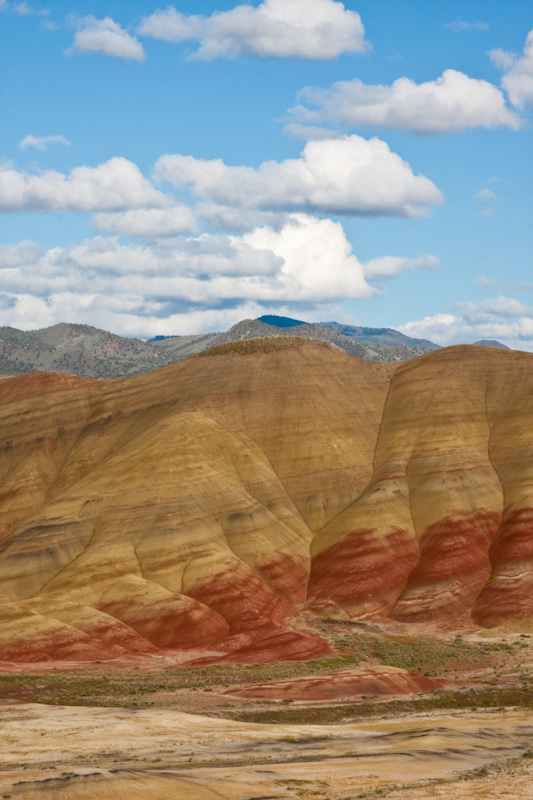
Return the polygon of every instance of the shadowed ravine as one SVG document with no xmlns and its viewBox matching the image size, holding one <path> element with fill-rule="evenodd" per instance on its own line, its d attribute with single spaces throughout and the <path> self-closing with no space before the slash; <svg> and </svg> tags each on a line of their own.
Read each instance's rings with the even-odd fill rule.
<svg viewBox="0 0 533 800">
<path fill-rule="evenodd" d="M 153 373 L 117 380 L 94 381 L 47 372 L 0 380 L 0 661 L 91 660 L 179 650 L 192 661 L 246 661 L 315 658 L 330 652 L 330 645 L 304 628 L 308 614 L 446 625 L 450 628 L 501 626 L 518 620 L 527 627 L 533 618 L 533 354 L 470 346 L 447 348 L 397 366 L 360 361 L 321 344 L 289 339 L 236 342 Z"/>
</svg>

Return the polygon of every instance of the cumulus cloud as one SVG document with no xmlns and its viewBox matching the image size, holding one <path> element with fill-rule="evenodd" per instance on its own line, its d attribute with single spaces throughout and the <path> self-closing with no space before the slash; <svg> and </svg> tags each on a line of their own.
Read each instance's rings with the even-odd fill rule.
<svg viewBox="0 0 533 800">
<path fill-rule="evenodd" d="M 490 27 L 488 23 L 477 20 L 471 21 L 466 21 L 460 18 L 456 18 L 454 21 L 444 24 L 444 27 L 453 32 L 460 33 L 475 31 L 487 31 Z"/>
<path fill-rule="evenodd" d="M 418 134 L 444 134 L 480 127 L 489 128 L 508 127 L 516 131 L 523 124 L 519 116 L 507 107 L 503 93 L 489 82 L 472 78 L 459 71 L 448 69 L 438 79 L 419 84 L 405 77 L 399 78 L 390 86 L 365 84 L 359 79 L 337 82 L 328 89 L 306 87 L 299 93 L 300 104 L 289 110 L 289 114 L 296 122 L 311 124 L 329 122 L 345 127 L 366 125 L 381 126 L 406 130 Z"/>
<path fill-rule="evenodd" d="M 387 281 L 407 271 L 417 271 L 423 269 L 438 269 L 440 265 L 440 260 L 435 256 L 431 254 L 425 254 L 413 259 L 390 256 L 372 259 L 368 261 L 364 264 L 364 270 L 365 278 L 370 281 Z"/>
<path fill-rule="evenodd" d="M 212 304 L 222 301 L 249 300 L 269 302 L 288 301 L 311 303 L 350 297 L 359 298 L 372 296 L 377 291 L 366 283 L 362 265 L 353 254 L 340 223 L 297 214 L 280 230 L 267 227 L 257 228 L 241 237 L 205 234 L 192 238 L 133 244 L 120 244 L 115 237 L 98 237 L 76 245 L 60 247 L 44 252 L 31 243 L 0 247 L 0 265 L 3 291 L 21 291 L 29 278 L 18 271 L 10 275 L 5 271 L 17 266 L 16 258 L 33 270 L 32 285 L 45 294 L 51 277 L 73 292 L 78 287 L 89 292 L 129 293 L 134 286 L 145 296 L 176 297 L 191 303 Z"/>
<path fill-rule="evenodd" d="M 487 52 L 490 58 L 495 67 L 503 71 L 511 69 L 516 60 L 516 54 L 505 51 L 501 48 L 497 48 Z"/>
<path fill-rule="evenodd" d="M 142 46 L 137 38 L 131 35 L 110 17 L 102 19 L 89 15 L 77 20 L 78 29 L 75 34 L 74 41 L 71 47 L 64 52 L 69 55 L 76 53 L 98 53 L 126 60 L 145 61 L 145 54 Z"/>
<path fill-rule="evenodd" d="M 354 255 L 341 225 L 329 219 L 321 220 L 301 214 L 296 216 L 279 232 L 267 227 L 257 229 L 243 236 L 243 241 L 255 249 L 270 251 L 283 260 L 283 265 L 280 276 L 284 297 L 268 298 L 298 301 L 333 301 L 343 297 L 360 298 L 371 297 L 377 292 L 367 284 L 362 265 Z"/>
<path fill-rule="evenodd" d="M 27 149 L 28 147 L 32 147 L 42 151 L 46 150 L 49 144 L 59 143 L 70 147 L 70 141 L 61 135 L 36 136 L 29 134 L 23 138 L 19 144 L 19 148 L 23 150 Z"/>
<path fill-rule="evenodd" d="M 275 211 L 302 211 L 312 213 L 359 215 L 388 215 L 402 217 L 416 217 L 427 214 L 431 207 L 442 202 L 442 195 L 432 181 L 421 175 L 415 175 L 408 163 L 390 149 L 386 143 L 376 138 L 368 140 L 355 135 L 335 139 L 311 141 L 307 143 L 299 159 L 289 159 L 282 162 L 266 161 L 257 169 L 241 166 L 228 166 L 221 160 L 200 160 L 191 156 L 165 155 L 157 161 L 154 173 L 158 180 L 169 182 L 176 187 L 183 189 L 190 187 L 197 198 L 223 206 L 251 208 Z"/>
<path fill-rule="evenodd" d="M 498 49 L 490 51 L 489 55 L 494 65 L 498 68 L 504 70 L 501 85 L 507 93 L 511 103 L 519 109 L 533 108 L 533 28 L 528 34 L 523 52 L 520 56 Z"/>
<path fill-rule="evenodd" d="M 258 225 L 270 225 L 279 229 L 293 212 L 321 214 L 382 215 L 412 218 L 429 214 L 431 207 L 442 202 L 442 194 L 428 177 L 414 174 L 409 164 L 377 138 L 369 140 L 354 135 L 307 142 L 300 158 L 265 162 L 257 168 L 227 165 L 220 159 L 204 160 L 182 155 L 164 155 L 155 163 L 154 178 L 160 183 L 169 183 L 179 190 L 192 193 L 197 205 L 197 216 L 216 228 L 244 232 Z M 77 166 L 67 174 L 55 171 L 28 172 L 16 170 L 9 162 L 0 166 L 0 211 L 91 211 L 99 213 L 94 219 L 96 227 L 103 232 L 146 236 L 171 235 L 194 230 L 193 212 L 184 206 L 176 194 L 164 193 L 142 174 L 135 164 L 123 157 L 116 157 L 95 167 Z M 49 141 L 63 141 L 63 137 L 35 137 L 28 135 L 20 145 L 44 148 Z"/>
<path fill-rule="evenodd" d="M 92 220 L 96 229 L 102 232 L 122 236 L 134 236 L 151 237 L 168 236 L 193 232 L 196 228 L 196 221 L 194 213 L 188 206 L 180 205 L 174 207 L 159 209 L 135 209 L 119 212 L 98 212 L 93 215 Z"/>
<path fill-rule="evenodd" d="M 246 208 L 237 208 L 210 202 L 199 202 L 195 209 L 198 216 L 212 228 L 223 231 L 229 231 L 239 233 L 247 232 L 258 226 L 268 225 L 278 231 L 291 218 L 290 212 L 277 212 Z"/>
<path fill-rule="evenodd" d="M 344 4 L 335 0 L 264 0 L 256 7 L 248 4 L 239 5 L 228 11 L 217 11 L 208 16 L 182 14 L 173 7 L 157 11 L 143 20 L 137 32 L 142 35 L 172 42 L 195 40 L 201 44 L 193 56 L 198 59 L 235 58 L 240 56 L 271 57 L 277 58 L 286 57 L 324 60 L 336 58 L 344 53 L 363 53 L 369 48 L 364 38 L 364 28 L 358 13 L 345 8 Z"/>
<path fill-rule="evenodd" d="M 533 308 L 527 306 L 516 299 L 500 295 L 496 298 L 492 298 L 485 300 L 479 304 L 475 304 L 470 302 L 455 304 L 454 308 L 463 310 L 465 317 L 473 322 L 488 321 L 488 317 L 496 316 L 499 317 L 519 317 L 532 314 Z"/>
<path fill-rule="evenodd" d="M 144 177 L 136 165 L 122 157 L 116 157 L 96 167 L 79 166 L 75 168 L 67 175 L 53 171 L 47 171 L 37 174 L 31 174 L 15 170 L 9 165 L 0 166 L 0 209 L 6 211 L 56 210 L 79 211 L 108 211 L 143 207 L 164 208 L 171 205 L 171 200 L 153 186 L 151 182 Z"/>
<path fill-rule="evenodd" d="M 0 244 L 0 270 L 6 270 L 30 264 L 36 264 L 45 251 L 42 245 L 32 241 L 25 240 L 15 244 Z M 1 275 L 6 275 L 4 271 Z"/>
<path fill-rule="evenodd" d="M 458 310 L 460 314 L 441 313 L 416 321 L 409 322 L 397 328 L 407 335 L 426 338 L 442 345 L 473 342 L 483 339 L 496 339 L 513 348 L 533 351 L 533 309 L 512 298 L 501 296 L 476 304 L 469 302 L 454 305 L 454 310 Z"/>
<path fill-rule="evenodd" d="M 121 333 L 145 336 L 166 333 L 194 332 L 227 326 L 245 317 L 275 312 L 308 318 L 322 319 L 329 315 L 335 304 L 348 297 L 360 299 L 373 297 L 378 291 L 367 282 L 364 266 L 354 254 L 340 223 L 300 214 L 292 216 L 279 230 L 265 225 L 242 236 L 205 234 L 187 238 L 171 238 L 123 244 L 114 237 L 100 236 L 77 244 L 45 250 L 41 245 L 31 242 L 0 246 L 0 293 L 3 299 L 3 324 L 29 329 L 67 320 L 95 324 Z"/>
</svg>

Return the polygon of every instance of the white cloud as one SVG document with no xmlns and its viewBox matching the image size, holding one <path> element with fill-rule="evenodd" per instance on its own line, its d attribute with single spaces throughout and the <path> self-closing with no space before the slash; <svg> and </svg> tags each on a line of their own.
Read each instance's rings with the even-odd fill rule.
<svg viewBox="0 0 533 800">
<path fill-rule="evenodd" d="M 409 164 L 378 138 L 368 139 L 354 135 L 307 142 L 300 157 L 279 162 L 267 161 L 258 167 L 228 166 L 221 160 L 200 160 L 192 156 L 164 155 L 155 163 L 154 176 L 157 181 L 170 183 L 179 190 L 191 190 L 197 204 L 197 215 L 216 228 L 243 232 L 259 225 L 269 225 L 279 229 L 293 212 L 356 215 L 385 215 L 411 218 L 427 215 L 433 206 L 442 203 L 442 194 L 428 177 L 414 174 Z M 0 165 L 0 211 L 85 211 L 102 212 L 94 220 L 98 230 L 121 235 L 159 236 L 194 230 L 193 212 L 179 202 L 176 194 L 167 194 L 155 187 L 130 160 L 117 156 L 95 167 L 77 166 L 67 174 L 54 171 L 21 172 L 8 163 Z M 62 141 L 63 137 L 35 137 L 28 135 L 20 145 L 44 147 L 48 141 Z M 129 212 L 110 215 L 104 212 Z"/>
<path fill-rule="evenodd" d="M 476 20 L 472 21 L 466 21 L 459 18 L 449 23 L 445 23 L 444 27 L 453 32 L 460 33 L 472 31 L 487 31 L 490 27 L 488 23 Z"/>
<path fill-rule="evenodd" d="M 528 34 L 523 52 L 520 56 L 510 53 L 498 48 L 489 52 L 490 59 L 496 67 L 504 71 L 501 84 L 513 105 L 520 109 L 533 108 L 533 28 Z"/>
<path fill-rule="evenodd" d="M 23 16 L 45 16 L 49 14 L 49 9 L 41 9 L 43 10 L 36 9 L 30 6 L 26 1 L 11 4 L 11 9 L 12 13 Z"/>
<path fill-rule="evenodd" d="M 512 348 L 533 351 L 533 308 L 526 306 L 513 298 L 499 296 L 477 304 L 467 303 L 456 304 L 455 308 L 462 312 L 460 315 L 441 313 L 402 325 L 397 328 L 406 335 L 427 338 L 441 345 L 447 345 L 472 342 L 484 339 L 496 339 Z"/>
<path fill-rule="evenodd" d="M 364 28 L 359 15 L 354 11 L 346 9 L 343 3 L 332 0 L 264 0 L 256 7 L 249 5 L 239 5 L 228 11 L 216 11 L 210 17 L 182 14 L 170 6 L 164 10 L 159 10 L 143 20 L 137 32 L 142 35 L 173 42 L 191 39 L 200 42 L 200 47 L 193 56 L 198 59 L 231 58 L 242 56 L 273 57 L 289 57 L 324 60 L 336 58 L 344 53 L 363 53 L 369 48 L 364 38 Z"/>
<path fill-rule="evenodd" d="M 37 9 L 31 6 L 24 0 L 21 2 L 10 3 L 5 0 L 0 0 L 0 12 L 2 11 L 10 13 L 14 15 L 23 16 L 46 16 L 50 13 L 48 9 Z"/>
<path fill-rule="evenodd" d="M 65 146 L 70 146 L 71 142 L 62 135 L 36 136 L 29 134 L 23 138 L 19 144 L 19 148 L 23 150 L 27 149 L 29 147 L 33 147 L 41 151 L 46 150 L 49 144 L 57 143 L 67 145 Z"/>
<path fill-rule="evenodd" d="M 35 290 L 45 293 L 50 281 L 72 291 L 113 293 L 117 296 L 137 290 L 143 296 L 158 296 L 205 305 L 212 305 L 224 301 L 246 300 L 264 302 L 292 302 L 317 303 L 348 297 L 360 298 L 372 296 L 377 292 L 365 282 L 362 265 L 353 254 L 340 223 L 297 214 L 280 231 L 268 227 L 258 228 L 242 237 L 204 234 L 194 238 L 125 245 L 112 238 L 100 237 L 67 247 L 58 247 L 44 253 L 30 243 L 0 249 L 0 265 L 3 291 L 20 291 L 28 286 L 28 275 L 17 268 L 17 264 L 28 267 L 34 275 L 31 284 Z"/>
<path fill-rule="evenodd" d="M 299 159 L 290 159 L 282 162 L 268 161 L 256 169 L 242 166 L 230 167 L 221 160 L 200 160 L 191 156 L 165 155 L 157 161 L 154 172 L 157 179 L 170 182 L 176 187 L 183 189 L 190 186 L 197 198 L 223 206 L 250 208 L 275 211 L 301 211 L 315 213 L 358 215 L 389 215 L 401 217 L 416 217 L 427 214 L 431 207 L 442 202 L 442 195 L 435 185 L 425 176 L 413 174 L 410 165 L 391 151 L 386 143 L 376 138 L 369 140 L 353 135 L 336 139 L 308 142 Z"/>
<path fill-rule="evenodd" d="M 114 298 L 97 295 L 80 295 L 59 292 L 45 299 L 24 293 L 17 295 L 12 305 L 6 306 L 2 313 L 5 324 L 24 330 L 40 329 L 61 322 L 68 322 L 92 325 L 121 335 L 147 338 L 158 335 L 184 335 L 215 331 L 224 331 L 241 320 L 255 318 L 265 313 L 283 313 L 290 316 L 294 309 L 269 308 L 253 302 L 244 302 L 228 308 L 193 308 L 163 317 L 157 316 L 157 309 L 144 306 L 141 310 L 138 297 L 132 297 L 127 308 L 118 305 Z M 120 296 L 119 302 L 124 304 L 124 297 Z"/>
<path fill-rule="evenodd" d="M 477 305 L 471 302 L 455 304 L 454 308 L 463 310 L 466 318 L 472 322 L 487 321 L 487 315 L 501 317 L 519 317 L 533 313 L 533 308 L 527 306 L 515 299 L 500 295 L 496 298 L 491 298 L 483 301 Z"/>
<path fill-rule="evenodd" d="M 237 208 L 209 202 L 200 202 L 196 207 L 196 212 L 209 226 L 218 230 L 240 233 L 248 232 L 256 227 L 266 225 L 278 230 L 289 220 L 291 215 L 286 212 L 276 212 L 245 208 Z"/>
<path fill-rule="evenodd" d="M 335 304 L 347 298 L 370 298 L 378 292 L 366 282 L 363 265 L 354 254 L 340 223 L 299 214 L 294 216 L 278 230 L 268 227 L 257 228 L 242 237 L 206 234 L 188 238 L 171 238 L 121 245 L 116 238 L 100 236 L 75 245 L 46 249 L 33 242 L 0 246 L 0 290 L 3 324 L 30 329 L 64 321 L 86 322 L 122 333 L 142 336 L 169 333 L 198 332 L 227 326 L 243 318 L 273 312 L 314 319 L 330 318 Z"/>
<path fill-rule="evenodd" d="M 145 61 L 145 54 L 142 46 L 137 38 L 131 35 L 110 17 L 102 19 L 90 15 L 77 20 L 78 28 L 75 34 L 74 41 L 71 47 L 64 52 L 69 55 L 73 53 L 98 53 L 127 60 Z"/>
<path fill-rule="evenodd" d="M 491 207 L 492 208 L 486 208 L 481 210 L 475 214 L 476 217 L 480 219 L 487 219 L 493 217 L 497 213 L 496 209 Z"/>
<path fill-rule="evenodd" d="M 487 276 L 480 276 L 476 279 L 475 283 L 482 288 L 487 288 L 492 287 L 495 285 L 495 281 L 486 277 Z"/>
<path fill-rule="evenodd" d="M 4 270 L 37 263 L 45 252 L 43 246 L 33 241 L 25 240 L 15 244 L 0 244 L 0 270 Z"/>
<path fill-rule="evenodd" d="M 9 165 L 0 167 L 0 209 L 6 211 L 50 210 L 86 211 L 117 210 L 140 207 L 166 208 L 171 204 L 171 200 L 151 184 L 142 174 L 136 165 L 124 158 L 116 157 L 96 167 L 79 166 L 75 168 L 67 175 L 53 171 L 47 171 L 37 174 L 32 174 L 16 171 Z"/>
<path fill-rule="evenodd" d="M 412 80 L 404 77 L 398 79 L 390 86 L 365 84 L 359 79 L 338 82 L 328 89 L 305 87 L 298 97 L 309 105 L 299 104 L 288 112 L 297 122 L 311 124 L 329 122 L 345 127 L 366 125 L 379 126 L 401 129 L 420 134 L 437 134 L 450 133 L 478 127 L 491 128 L 506 126 L 516 131 L 523 124 L 519 116 L 507 107 L 503 93 L 489 82 L 472 78 L 456 70 L 448 69 L 436 80 L 418 84 Z"/>
<path fill-rule="evenodd" d="M 486 187 L 478 191 L 474 196 L 474 198 L 483 202 L 492 202 L 497 201 L 500 199 L 493 191 Z"/>
<path fill-rule="evenodd" d="M 196 220 L 193 211 L 188 206 L 180 205 L 164 209 L 133 209 L 121 212 L 98 212 L 93 215 L 92 221 L 96 229 L 102 232 L 123 236 L 132 236 L 153 237 L 174 235 L 193 232 L 196 228 Z"/>
<path fill-rule="evenodd" d="M 307 141 L 319 139 L 325 139 L 340 138 L 342 134 L 331 129 L 319 126 L 306 125 L 299 123 L 289 123 L 284 126 L 283 131 L 291 137 Z"/>
<path fill-rule="evenodd" d="M 511 68 L 516 60 L 516 54 L 505 51 L 501 48 L 497 48 L 487 52 L 491 61 L 495 67 L 504 71 Z"/>
<path fill-rule="evenodd" d="M 300 213 L 279 232 L 267 227 L 260 228 L 243 236 L 243 241 L 257 250 L 270 251 L 283 260 L 280 278 L 283 296 L 267 298 L 298 301 L 330 302 L 344 297 L 359 298 L 371 297 L 377 292 L 366 283 L 363 267 L 352 252 L 341 225 L 328 219 L 320 220 Z"/>
<path fill-rule="evenodd" d="M 493 191 L 486 186 L 474 194 L 473 199 L 483 203 L 491 204 L 503 202 L 501 198 Z M 496 215 L 497 211 L 495 207 L 491 206 L 476 212 L 475 217 L 482 219 L 488 219 Z M 488 183 L 495 183 L 499 182 L 497 178 L 493 178 L 488 181 Z"/>
<path fill-rule="evenodd" d="M 440 265 L 440 260 L 432 254 L 426 254 L 413 259 L 390 256 L 372 259 L 368 261 L 364 264 L 364 270 L 365 278 L 370 281 L 385 281 L 393 278 L 406 271 L 417 271 L 423 269 L 438 269 Z"/>
<path fill-rule="evenodd" d="M 448 313 L 439 313 L 432 316 L 427 316 L 418 321 L 411 321 L 403 325 L 398 325 L 396 328 L 406 335 L 418 338 L 427 338 L 436 343 L 447 345 L 461 341 L 462 319 Z"/>
</svg>

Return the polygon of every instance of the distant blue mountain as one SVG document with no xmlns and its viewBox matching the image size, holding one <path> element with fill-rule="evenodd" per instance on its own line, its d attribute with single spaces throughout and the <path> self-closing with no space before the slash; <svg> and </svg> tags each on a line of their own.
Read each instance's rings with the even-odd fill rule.
<svg viewBox="0 0 533 800">
<path fill-rule="evenodd" d="M 497 340 L 488 340 L 482 339 L 484 340 L 479 340 L 473 343 L 477 345 L 492 347 L 503 349 L 510 349 L 509 347 L 502 343 Z"/>
<path fill-rule="evenodd" d="M 346 325 L 335 322 L 319 322 L 321 326 L 330 328 L 344 335 L 354 339 L 366 345 L 387 345 L 394 346 L 403 345 L 429 351 L 440 349 L 440 346 L 428 340 L 409 337 L 394 329 L 388 328 L 372 328 Z"/>
<path fill-rule="evenodd" d="M 388 328 L 372 328 L 346 325 L 331 321 L 331 322 L 314 323 L 338 332 L 365 345 L 388 345 L 392 346 L 403 345 L 429 351 L 440 349 L 440 346 L 428 340 L 409 337 L 394 329 Z M 259 317 L 258 321 L 280 328 L 289 328 L 297 326 L 313 324 L 286 317 L 274 315 L 264 315 Z"/>
<path fill-rule="evenodd" d="M 256 319 L 261 322 L 277 327 L 282 328 L 286 328 L 309 324 L 309 323 L 298 320 L 291 318 L 281 316 L 273 315 L 264 315 Z"/>
<path fill-rule="evenodd" d="M 159 335 L 147 340 L 148 343 L 152 343 L 162 341 L 167 339 L 180 338 L 182 338 L 178 335 L 171 335 L 167 336 L 161 335 Z"/>
</svg>

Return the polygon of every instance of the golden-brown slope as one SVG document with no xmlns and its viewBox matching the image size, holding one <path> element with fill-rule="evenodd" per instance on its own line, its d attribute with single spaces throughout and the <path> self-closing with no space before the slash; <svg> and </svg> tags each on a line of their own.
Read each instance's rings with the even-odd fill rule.
<svg viewBox="0 0 533 800">
<path fill-rule="evenodd" d="M 473 612 L 476 624 L 497 625 L 509 619 L 533 617 L 533 529 L 531 522 L 533 498 L 533 355 L 471 346 L 444 349 L 398 367 L 392 379 L 376 449 L 373 476 L 365 492 L 317 534 L 312 543 L 313 567 L 309 590 L 310 605 L 316 608 L 333 607 L 359 617 L 387 614 L 402 621 L 450 620 L 458 626 Z"/>
<path fill-rule="evenodd" d="M 2 441 L 10 434 L 10 463 L 4 466 L 15 487 L 21 473 L 27 490 L 15 519 L 8 522 L 0 546 L 1 658 L 18 659 L 108 657 L 114 653 L 172 648 L 212 649 L 224 641 L 223 652 L 235 651 L 239 657 L 308 657 L 329 649 L 318 639 L 289 630 L 285 621 L 305 603 L 312 534 L 361 492 L 368 480 L 387 382 L 386 372 L 314 344 L 281 344 L 273 352 L 194 359 L 152 374 L 117 381 L 93 382 L 40 374 L 3 383 Z M 68 445 L 58 455 L 53 446 L 61 437 L 60 429 L 69 430 Z"/>
<path fill-rule="evenodd" d="M 395 368 L 358 360 L 314 343 L 289 338 L 190 359 L 154 373 L 112 381 L 92 381 L 44 373 L 0 381 L 0 478 L 0 660 L 107 658 L 117 654 L 176 650 L 239 661 L 310 657 L 327 652 L 329 645 L 288 625 L 303 609 L 361 617 L 390 615 L 404 621 L 455 619 L 493 626 L 515 617 L 532 617 L 533 357 L 528 354 L 473 347 L 448 348 Z"/>
</svg>

